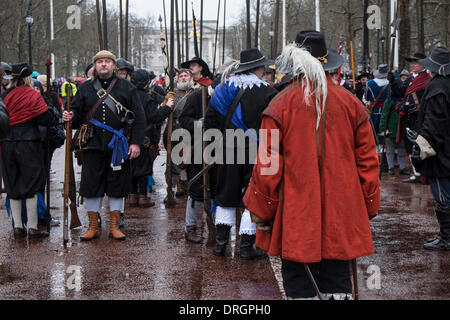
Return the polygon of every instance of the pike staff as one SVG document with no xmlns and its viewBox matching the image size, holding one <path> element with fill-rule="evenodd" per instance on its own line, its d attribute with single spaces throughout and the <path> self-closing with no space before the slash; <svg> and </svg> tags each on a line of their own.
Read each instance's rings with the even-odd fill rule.
<svg viewBox="0 0 450 320">
<path fill-rule="evenodd" d="M 197 31 L 196 24 L 196 19 L 194 10 L 192 7 L 193 23 L 193 28 L 194 46 L 195 56 L 198 57 L 200 57 L 200 55 L 198 43 Z"/>
<path fill-rule="evenodd" d="M 64 193 L 63 216 L 63 245 L 66 246 L 69 240 L 68 229 L 69 229 L 68 222 L 69 197 L 70 189 L 70 159 L 72 156 L 71 143 L 72 145 L 71 128 L 71 122 L 67 120 L 66 125 L 66 135 L 65 158 L 65 164 L 64 187 Z M 71 111 L 71 105 L 72 87 L 69 82 L 66 86 L 67 98 L 66 111 L 69 112 Z"/>
<path fill-rule="evenodd" d="M 215 43 L 214 49 L 213 66 L 213 73 L 215 76 L 216 66 L 217 46 L 218 39 L 219 23 L 220 13 L 221 1 L 219 0 L 218 2 L 218 6 L 217 21 L 216 26 Z"/>
<path fill-rule="evenodd" d="M 47 211 L 46 216 L 47 232 L 50 232 L 50 225 L 51 215 L 50 211 L 51 206 L 50 199 L 50 175 L 51 161 L 50 153 L 51 155 L 50 147 L 51 149 L 50 142 L 50 130 L 47 126 L 47 155 L 46 153 L 47 165 L 46 171 L 47 177 L 47 184 L 46 201 Z M 52 64 L 51 59 L 47 59 L 46 64 L 46 70 L 47 80 L 46 78 L 47 91 L 46 93 L 47 99 L 52 107 L 51 101 L 50 88 L 50 78 L 51 70 L 50 68 Z"/>
<path fill-rule="evenodd" d="M 97 23 L 99 42 L 99 46 L 100 50 L 103 50 L 104 48 L 102 29 L 101 19 L 100 6 L 100 0 L 96 0 L 96 9 Z"/>
<path fill-rule="evenodd" d="M 175 203 L 173 191 L 172 178 L 172 161 L 171 157 L 172 149 L 172 142 L 173 120 L 173 113 L 172 112 L 169 117 L 168 124 L 167 152 L 166 167 L 167 196 L 168 198 L 166 206 L 170 208 L 174 207 L 176 203 Z M 171 0 L 171 17 L 170 40 L 170 52 L 169 59 L 170 57 L 169 76 L 169 92 L 167 95 L 166 99 L 171 98 L 175 99 L 174 88 L 174 52 L 175 38 L 174 34 L 175 18 L 175 0 Z"/>
</svg>

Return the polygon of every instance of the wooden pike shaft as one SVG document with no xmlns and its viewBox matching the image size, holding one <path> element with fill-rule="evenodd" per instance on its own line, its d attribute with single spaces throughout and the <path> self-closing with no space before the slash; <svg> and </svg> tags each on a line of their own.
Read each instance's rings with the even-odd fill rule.
<svg viewBox="0 0 450 320">
<path fill-rule="evenodd" d="M 96 8 L 97 22 L 99 41 L 99 46 L 100 50 L 103 50 L 104 48 L 102 29 L 101 19 L 100 6 L 100 0 L 96 0 Z"/>
<path fill-rule="evenodd" d="M 64 187 L 64 193 L 63 216 L 63 245 L 66 246 L 69 240 L 68 229 L 69 229 L 68 222 L 69 199 L 70 185 L 70 158 L 72 154 L 71 151 L 71 124 L 69 120 L 66 124 L 66 135 L 65 158 L 65 164 Z M 70 112 L 71 108 L 71 102 L 72 88 L 70 83 L 66 84 L 67 100 L 66 111 Z"/>
<path fill-rule="evenodd" d="M 351 41 L 350 43 L 351 55 L 352 71 L 353 83 L 353 87 L 355 93 L 356 88 L 356 84 L 355 67 L 354 54 L 353 41 Z"/>
</svg>

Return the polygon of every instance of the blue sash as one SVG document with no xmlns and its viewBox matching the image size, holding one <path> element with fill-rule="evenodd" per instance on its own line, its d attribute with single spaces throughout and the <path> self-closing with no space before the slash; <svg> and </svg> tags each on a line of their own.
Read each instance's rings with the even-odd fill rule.
<svg viewBox="0 0 450 320">
<path fill-rule="evenodd" d="M 118 131 L 94 119 L 91 119 L 90 122 L 94 125 L 105 130 L 106 130 L 114 135 L 108 145 L 109 148 L 112 149 L 112 159 L 111 166 L 113 169 L 113 171 L 119 171 L 122 169 L 122 165 L 128 158 L 129 145 L 127 140 L 123 133 L 124 129 Z"/>
</svg>

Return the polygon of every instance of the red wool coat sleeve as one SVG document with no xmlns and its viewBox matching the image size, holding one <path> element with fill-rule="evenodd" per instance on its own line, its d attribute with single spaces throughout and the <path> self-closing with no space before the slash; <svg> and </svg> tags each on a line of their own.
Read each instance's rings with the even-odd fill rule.
<svg viewBox="0 0 450 320">
<path fill-rule="evenodd" d="M 280 209 L 280 185 L 282 180 L 283 170 L 283 158 L 280 152 L 281 148 L 282 132 L 277 122 L 272 117 L 264 116 L 262 121 L 261 130 L 261 138 L 258 153 L 257 163 L 255 164 L 249 186 L 243 200 L 246 207 L 250 212 L 265 221 L 274 221 L 277 213 Z M 271 236 L 269 233 L 257 230 L 257 247 L 269 251 Z"/>
<path fill-rule="evenodd" d="M 283 159 L 280 154 L 281 132 L 275 120 L 269 117 L 264 117 L 262 122 L 260 140 L 257 163 L 254 167 L 252 178 L 244 198 L 244 202 L 248 210 L 263 220 L 270 221 L 274 219 L 280 199 L 279 187 L 282 176 Z"/>
<path fill-rule="evenodd" d="M 377 215 L 380 205 L 380 184 L 377 172 L 380 168 L 376 165 L 378 160 L 374 153 L 369 151 L 374 148 L 372 139 L 367 139 L 367 137 L 373 137 L 373 131 L 367 115 L 364 113 L 356 132 L 355 143 L 355 155 L 357 167 L 365 202 L 369 217 L 372 218 Z"/>
</svg>

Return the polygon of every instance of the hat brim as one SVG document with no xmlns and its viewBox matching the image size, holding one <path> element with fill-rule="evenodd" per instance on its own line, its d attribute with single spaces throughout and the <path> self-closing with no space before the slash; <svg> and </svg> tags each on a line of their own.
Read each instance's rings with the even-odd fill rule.
<svg viewBox="0 0 450 320">
<path fill-rule="evenodd" d="M 448 64 L 441 69 L 442 66 L 432 61 L 431 60 L 430 58 L 426 58 L 418 61 L 424 68 L 440 75 L 446 76 L 450 75 L 450 64 Z"/>
<path fill-rule="evenodd" d="M 181 64 L 181 68 L 188 69 L 190 69 L 190 65 L 193 63 L 196 63 L 202 66 L 203 67 L 202 74 L 203 76 L 208 77 L 212 77 L 212 74 L 208 66 L 205 61 L 201 60 L 190 60 Z"/>
<path fill-rule="evenodd" d="M 326 72 L 338 69 L 344 64 L 344 59 L 340 54 L 333 50 L 329 49 L 328 52 L 328 56 L 326 57 L 327 61 L 327 63 L 325 63 L 321 61 L 323 67 Z"/>
<path fill-rule="evenodd" d="M 263 60 L 257 61 L 253 63 L 249 63 L 244 65 L 239 65 L 239 67 L 233 72 L 237 74 L 240 73 L 241 73 L 260 67 L 266 67 L 274 64 L 274 62 L 273 60 L 265 59 Z"/>
</svg>

